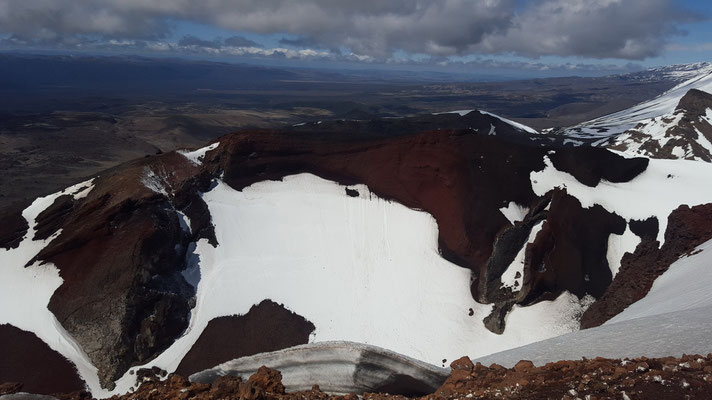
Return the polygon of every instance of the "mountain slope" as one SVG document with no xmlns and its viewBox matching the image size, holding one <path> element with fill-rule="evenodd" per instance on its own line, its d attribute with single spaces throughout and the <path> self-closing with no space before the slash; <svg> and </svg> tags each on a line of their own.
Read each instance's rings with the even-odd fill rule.
<svg viewBox="0 0 712 400">
<path fill-rule="evenodd" d="M 622 133 L 652 119 L 672 114 L 685 94 L 692 89 L 708 92 L 712 92 L 712 64 L 699 64 L 695 70 L 687 72 L 689 79 L 681 83 L 668 91 L 653 99 L 642 103 L 628 109 L 608 115 L 565 129 L 565 134 L 572 137 L 583 138 L 604 138 Z"/>
<path fill-rule="evenodd" d="M 576 330 L 582 314 L 605 321 L 613 309 L 600 299 L 614 298 L 629 287 L 632 272 L 654 259 L 686 249 L 694 241 L 712 238 L 703 221 L 698 230 L 685 230 L 690 216 L 680 204 L 694 206 L 712 203 L 712 193 L 706 184 L 712 164 L 623 157 L 601 148 L 573 147 L 531 138 L 523 129 L 484 112 L 370 121 L 337 121 L 311 124 L 277 132 L 252 131 L 230 134 L 199 150 L 175 152 L 141 159 L 108 171 L 91 181 L 41 199 L 7 218 L 15 223 L 0 226 L 0 274 L 14 278 L 0 282 L 5 306 L 0 310 L 0 321 L 31 331 L 74 364 L 96 397 L 131 388 L 140 368 L 157 366 L 172 373 L 203 335 L 215 335 L 215 318 L 240 318 L 265 299 L 284 304 L 263 316 L 297 314 L 286 319 L 285 331 L 304 332 L 305 323 L 315 327 L 308 341 L 351 340 L 378 345 L 436 364 L 465 354 L 477 356 Z M 624 308 L 646 294 L 644 287 L 614 303 Z M 262 351 L 269 343 L 255 342 L 241 354 Z M 648 273 L 652 283 L 675 260 Z M 638 193 L 637 201 L 625 194 Z"/>
</svg>

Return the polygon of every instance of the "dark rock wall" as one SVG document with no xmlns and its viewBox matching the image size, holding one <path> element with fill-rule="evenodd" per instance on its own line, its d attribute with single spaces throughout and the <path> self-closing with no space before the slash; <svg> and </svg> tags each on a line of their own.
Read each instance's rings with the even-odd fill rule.
<svg viewBox="0 0 712 400">
<path fill-rule="evenodd" d="M 68 393 L 84 389 L 84 383 L 78 376 L 75 366 L 62 356 L 50 348 L 34 334 L 9 325 L 0 325 L 0 383 L 11 382 L 18 382 L 22 384 L 20 390 L 24 392 L 39 394 Z"/>
<path fill-rule="evenodd" d="M 245 315 L 220 317 L 211 320 L 194 345 L 181 361 L 175 373 L 185 376 L 204 370 L 233 359 L 265 352 L 269 352 L 308 343 L 309 335 L 316 329 L 311 322 L 270 300 L 265 300 L 254 306 Z"/>
</svg>

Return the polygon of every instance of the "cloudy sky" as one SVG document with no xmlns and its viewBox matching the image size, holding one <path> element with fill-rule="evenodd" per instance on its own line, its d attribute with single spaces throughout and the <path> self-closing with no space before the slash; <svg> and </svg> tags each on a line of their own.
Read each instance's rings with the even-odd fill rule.
<svg viewBox="0 0 712 400">
<path fill-rule="evenodd" d="M 54 51 L 76 53 L 108 53 L 179 56 L 303 64 L 421 67 L 467 71 L 506 68 L 528 70 L 615 71 L 666 64 L 712 60 L 712 21 L 707 0 L 284 0 L 0 0 L 0 51 Z"/>
</svg>

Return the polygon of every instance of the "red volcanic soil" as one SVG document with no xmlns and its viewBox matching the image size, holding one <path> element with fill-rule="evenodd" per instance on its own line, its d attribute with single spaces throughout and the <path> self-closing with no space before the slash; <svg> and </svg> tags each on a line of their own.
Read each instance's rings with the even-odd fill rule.
<svg viewBox="0 0 712 400">
<path fill-rule="evenodd" d="M 252 307 L 246 315 L 221 317 L 211 320 L 196 342 L 177 367 L 176 374 L 187 376 L 233 359 L 265 352 L 269 352 L 308 343 L 309 336 L 315 329 L 314 325 L 300 316 L 286 309 L 281 305 L 269 300 L 264 300 L 259 304 Z"/>
<path fill-rule="evenodd" d="M 414 397 L 422 400 L 491 399 L 543 400 L 554 399 L 587 399 L 591 400 L 614 399 L 654 399 L 658 400 L 687 399 L 712 399 L 712 353 L 705 357 L 694 355 L 653 359 L 643 358 L 621 360 L 597 358 L 592 360 L 560 361 L 536 367 L 529 361 L 521 361 L 512 368 L 508 369 L 496 364 L 486 367 L 479 363 L 475 365 L 466 357 L 453 361 L 451 374 L 444 384 L 433 393 L 422 397 Z M 151 376 L 134 392 L 111 398 L 115 400 L 223 399 L 268 400 L 355 400 L 359 398 L 354 394 L 343 396 L 331 396 L 321 391 L 316 385 L 309 391 L 286 393 L 280 372 L 263 366 L 244 383 L 240 378 L 228 376 L 221 377 L 211 384 L 193 383 L 178 375 L 171 375 L 163 381 Z M 384 400 L 404 399 L 407 397 L 385 393 L 363 393 L 361 399 Z M 75 393 L 59 396 L 64 399 L 81 399 L 84 394 Z M 8 385 L 8 392 L 12 391 L 12 387 Z"/>
<path fill-rule="evenodd" d="M 0 382 L 16 382 L 21 383 L 14 390 L 39 394 L 47 394 L 76 391 L 84 389 L 84 383 L 79 377 L 73 364 L 49 347 L 34 334 L 9 325 L 0 325 Z M 0 395 L 4 393 L 0 386 Z"/>
</svg>

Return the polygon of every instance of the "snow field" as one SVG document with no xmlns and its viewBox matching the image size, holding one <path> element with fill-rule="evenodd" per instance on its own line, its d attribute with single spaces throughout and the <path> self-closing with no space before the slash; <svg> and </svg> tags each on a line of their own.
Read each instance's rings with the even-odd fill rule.
<svg viewBox="0 0 712 400">
<path fill-rule="evenodd" d="M 37 216 L 52 204 L 60 195 L 71 194 L 76 200 L 86 197 L 93 188 L 93 179 L 70 187 L 60 192 L 38 198 L 21 213 L 27 221 L 30 228 L 18 247 L 14 249 L 0 249 L 0 305 L 0 324 L 9 324 L 26 331 L 32 332 L 52 349 L 61 354 L 75 364 L 80 375 L 92 391 L 101 392 L 96 369 L 91 363 L 85 353 L 64 329 L 47 307 L 52 294 L 63 282 L 56 267 L 50 263 L 41 264 L 37 261 L 25 269 L 25 265 L 53 240 L 59 236 L 61 229 L 45 240 L 34 240 Z"/>
<path fill-rule="evenodd" d="M 196 306 L 193 310 L 189 329 L 170 348 L 142 368 L 155 365 L 172 372 L 212 319 L 221 316 L 246 313 L 251 306 L 269 298 L 313 322 L 317 328 L 309 342 L 345 340 L 374 345 L 438 365 L 445 359 L 451 361 L 464 355 L 479 356 L 579 329 L 575 317 L 583 308 L 574 295 L 565 293 L 555 300 L 528 307 L 515 307 L 508 317 L 504 335 L 493 334 L 484 327 L 481 321 L 493 307 L 476 303 L 469 292 L 470 271 L 447 262 L 438 254 L 436 221 L 430 215 L 376 197 L 363 185 L 352 187 L 360 192 L 359 198 L 345 195 L 345 187 L 309 174 L 285 177 L 281 182 L 260 182 L 237 192 L 221 181 L 203 196 L 212 215 L 219 246 L 215 249 L 203 239 L 197 243 L 194 260 L 200 264 Z M 118 383 L 124 391 L 130 387 L 133 376 L 127 373 Z M 470 307 L 475 315 L 467 315 Z"/>
<path fill-rule="evenodd" d="M 712 174 L 712 164 L 698 161 L 651 159 L 648 168 L 638 176 L 629 182 L 617 183 L 602 181 L 595 187 L 589 187 L 581 183 L 568 173 L 556 170 L 549 158 L 545 157 L 546 166 L 544 170 L 531 173 L 530 177 L 534 191 L 539 197 L 555 187 L 565 185 L 567 192 L 578 199 L 584 207 L 591 207 L 597 203 L 610 212 L 614 212 L 627 220 L 644 220 L 652 216 L 657 217 L 659 224 L 658 240 L 662 246 L 667 225 L 667 219 L 671 212 L 683 204 L 690 206 L 712 203 L 712 186 L 708 182 Z M 625 248 L 631 248 L 629 243 Z"/>
<path fill-rule="evenodd" d="M 641 123 L 646 123 L 654 118 L 672 114 L 682 97 L 691 89 L 697 89 L 707 92 L 712 92 L 712 64 L 700 64 L 696 72 L 685 71 L 685 75 L 691 78 L 651 100 L 646 101 L 628 109 L 611 114 L 577 125 L 566 130 L 567 135 L 574 137 L 607 137 L 619 134 L 633 128 Z"/>
</svg>

